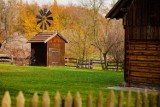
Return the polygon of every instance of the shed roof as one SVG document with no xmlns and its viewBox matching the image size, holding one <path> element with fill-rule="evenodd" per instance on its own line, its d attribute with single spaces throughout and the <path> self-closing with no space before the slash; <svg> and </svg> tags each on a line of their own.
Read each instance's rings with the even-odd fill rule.
<svg viewBox="0 0 160 107">
<path fill-rule="evenodd" d="M 126 14 L 128 9 L 131 4 L 132 4 L 133 0 L 118 0 L 117 2 L 113 7 L 107 14 L 105 17 L 108 18 L 112 18 L 110 19 L 117 18 L 115 19 L 123 18 L 125 14 Z"/>
<path fill-rule="evenodd" d="M 68 42 L 62 35 L 57 32 L 41 32 L 37 34 L 31 38 L 28 42 L 29 43 L 46 43 L 53 38 L 57 36 L 59 36 L 63 41 L 64 39 L 65 43 L 69 43 Z"/>
</svg>

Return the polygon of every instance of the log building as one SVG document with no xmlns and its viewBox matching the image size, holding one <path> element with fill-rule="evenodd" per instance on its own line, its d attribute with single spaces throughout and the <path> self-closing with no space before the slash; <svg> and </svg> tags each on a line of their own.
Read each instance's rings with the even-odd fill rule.
<svg viewBox="0 0 160 107">
<path fill-rule="evenodd" d="M 123 20 L 123 24 L 125 31 L 125 65 L 124 78 L 127 83 L 131 86 L 133 85 L 146 86 L 146 85 L 151 86 L 160 87 L 160 0 L 118 0 L 118 1 L 109 12 L 106 16 L 106 18 L 111 18 L 111 19 L 115 18 L 118 19 L 122 18 Z"/>
</svg>

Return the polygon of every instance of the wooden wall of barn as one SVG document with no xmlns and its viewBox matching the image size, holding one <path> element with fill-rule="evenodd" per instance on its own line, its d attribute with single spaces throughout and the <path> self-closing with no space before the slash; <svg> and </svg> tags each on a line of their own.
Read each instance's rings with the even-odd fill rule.
<svg viewBox="0 0 160 107">
<path fill-rule="evenodd" d="M 55 65 L 60 66 L 64 66 L 65 64 L 65 57 L 64 59 L 65 53 L 65 41 L 58 36 L 55 37 L 48 42 L 47 45 L 47 50 L 48 48 L 47 53 L 47 55 L 48 59 L 47 57 L 48 61 L 47 62 L 49 66 L 54 66 Z"/>
<path fill-rule="evenodd" d="M 160 0 L 133 0 L 132 5 L 131 3 L 130 8 L 127 9 L 127 13 L 124 19 L 125 37 L 125 46 L 126 50 L 125 55 L 126 60 L 125 63 L 125 80 L 131 85 L 141 83 L 139 84 L 151 85 L 160 87 L 160 10 Z"/>
</svg>

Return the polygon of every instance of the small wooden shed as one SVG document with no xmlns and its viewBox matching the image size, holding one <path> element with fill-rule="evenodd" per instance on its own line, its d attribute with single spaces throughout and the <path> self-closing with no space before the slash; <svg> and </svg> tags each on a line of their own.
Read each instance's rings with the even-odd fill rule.
<svg viewBox="0 0 160 107">
<path fill-rule="evenodd" d="M 68 43 L 66 39 L 60 34 L 56 32 L 41 32 L 37 34 L 27 42 L 30 43 L 31 43 L 31 65 L 35 65 L 38 66 L 36 65 L 45 66 L 61 66 L 65 65 L 65 59 L 64 61 L 65 53 L 65 43 Z"/>
<path fill-rule="evenodd" d="M 144 85 L 160 87 L 160 0 L 118 0 L 118 1 L 105 17 L 107 18 L 111 18 L 111 19 L 115 18 L 118 19 L 122 18 L 123 20 L 123 24 L 125 31 L 125 65 L 124 78 L 125 80 L 130 86 L 135 85 L 144 86 Z"/>
</svg>

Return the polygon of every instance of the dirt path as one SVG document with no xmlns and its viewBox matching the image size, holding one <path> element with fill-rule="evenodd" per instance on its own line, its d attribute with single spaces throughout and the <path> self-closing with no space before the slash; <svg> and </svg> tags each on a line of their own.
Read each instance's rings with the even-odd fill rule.
<svg viewBox="0 0 160 107">
<path fill-rule="evenodd" d="M 107 87 L 106 89 L 120 90 L 126 91 L 131 90 L 133 92 L 137 92 L 139 90 L 141 92 L 145 92 L 143 91 L 147 88 L 143 88 L 131 87 L 124 87 L 117 86 L 113 87 Z M 160 90 L 156 89 L 147 89 L 150 94 L 152 91 L 153 90 L 157 91 L 156 92 L 160 91 Z"/>
</svg>

